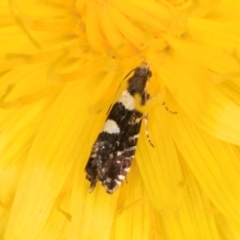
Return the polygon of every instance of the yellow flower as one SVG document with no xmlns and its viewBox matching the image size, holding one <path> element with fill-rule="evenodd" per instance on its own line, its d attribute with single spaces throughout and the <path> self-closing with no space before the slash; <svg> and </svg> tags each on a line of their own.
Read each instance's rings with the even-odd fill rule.
<svg viewBox="0 0 240 240">
<path fill-rule="evenodd" d="M 1 237 L 6 240 L 69 239 L 93 240 L 98 239 L 188 239 L 192 240 L 239 239 L 240 235 L 240 107 L 240 53 L 240 3 L 234 0 L 202 0 L 198 1 L 182 0 L 119 0 L 57 1 L 0 0 L 1 21 L 0 26 L 1 85 L 0 146 L 1 152 L 0 169 Z M 155 96 L 148 105 L 150 137 L 156 148 L 151 147 L 142 130 L 133 166 L 125 183 L 110 196 L 99 183 L 92 193 L 88 193 L 89 183 L 85 178 L 84 168 L 88 160 L 92 145 L 103 125 L 109 105 L 116 99 L 116 92 L 126 74 L 139 65 L 141 61 L 149 61 L 153 74 L 149 86 L 149 93 Z M 162 105 L 164 100 L 169 109 L 179 112 L 174 115 L 166 111 Z"/>
</svg>

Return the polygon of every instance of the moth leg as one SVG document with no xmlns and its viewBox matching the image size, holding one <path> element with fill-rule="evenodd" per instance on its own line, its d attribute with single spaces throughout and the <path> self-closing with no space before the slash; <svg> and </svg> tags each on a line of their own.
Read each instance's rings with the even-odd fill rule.
<svg viewBox="0 0 240 240">
<path fill-rule="evenodd" d="M 145 124 L 145 133 L 148 141 L 151 145 L 153 148 L 154 146 L 150 139 L 148 129 L 148 115 L 146 112 L 144 115 L 143 113 L 144 124 L 145 122 L 144 126 Z"/>
</svg>

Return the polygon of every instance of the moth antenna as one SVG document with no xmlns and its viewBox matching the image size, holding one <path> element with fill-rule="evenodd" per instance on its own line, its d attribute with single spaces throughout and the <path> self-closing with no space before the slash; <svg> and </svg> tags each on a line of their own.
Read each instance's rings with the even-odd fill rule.
<svg viewBox="0 0 240 240">
<path fill-rule="evenodd" d="M 162 104 L 169 113 L 174 114 L 178 114 L 176 113 L 178 112 L 174 111 L 169 110 L 169 109 L 164 101 Z"/>
<path fill-rule="evenodd" d="M 123 84 L 125 83 L 124 79 L 125 80 L 127 76 L 123 78 L 118 86 L 118 87 L 115 93 L 112 97 L 107 100 L 103 102 L 97 103 L 91 106 L 89 106 L 88 111 L 91 114 L 97 114 L 104 110 L 106 107 L 110 105 L 109 110 L 108 108 L 107 115 L 111 109 L 112 103 L 113 102 L 115 102 L 120 93 L 125 87 L 126 89 L 127 84 Z M 130 74 L 129 72 L 128 76 Z"/>
</svg>

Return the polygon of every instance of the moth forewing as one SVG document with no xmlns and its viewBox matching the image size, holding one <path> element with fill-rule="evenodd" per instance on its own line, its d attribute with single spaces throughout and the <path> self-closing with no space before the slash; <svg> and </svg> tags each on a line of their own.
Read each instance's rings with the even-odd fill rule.
<svg viewBox="0 0 240 240">
<path fill-rule="evenodd" d="M 142 120 L 144 116 L 141 109 L 146 103 L 149 98 L 149 95 L 146 90 L 147 83 L 151 75 L 148 62 L 143 62 L 140 66 L 132 70 L 127 76 L 127 87 L 121 94 L 119 98 L 112 106 L 109 112 L 102 131 L 101 131 L 93 145 L 89 159 L 85 168 L 86 173 L 86 177 L 90 182 L 90 193 L 95 187 L 97 182 L 100 181 L 108 193 L 113 193 L 126 177 L 129 170 L 130 170 L 136 149 Z M 129 75 L 133 72 L 132 76 L 128 78 Z"/>
</svg>

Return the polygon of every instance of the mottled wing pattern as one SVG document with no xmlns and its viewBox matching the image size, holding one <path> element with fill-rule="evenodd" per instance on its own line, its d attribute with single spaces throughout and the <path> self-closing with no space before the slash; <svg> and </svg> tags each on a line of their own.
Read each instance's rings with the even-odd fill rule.
<svg viewBox="0 0 240 240">
<path fill-rule="evenodd" d="M 96 185 L 97 181 L 100 181 L 108 193 L 113 193 L 126 177 L 127 173 L 130 169 L 136 148 L 143 114 L 135 109 L 135 95 L 139 94 L 141 98 L 141 104 L 144 105 L 148 99 L 148 95 L 145 89 L 147 80 L 151 75 L 148 64 L 142 62 L 142 65 L 134 70 L 134 74 L 128 81 L 128 88 L 121 95 L 117 102 L 112 106 L 102 131 L 99 135 L 92 148 L 91 154 L 85 169 L 87 174 L 86 178 L 91 182 L 90 187 L 90 193 Z"/>
<path fill-rule="evenodd" d="M 130 169 L 136 148 L 139 133 L 141 125 L 141 119 L 137 124 L 131 125 L 123 126 L 123 131 L 120 127 L 120 133 L 115 133 L 101 132 L 98 137 L 92 149 L 89 161 L 86 167 L 87 179 L 91 182 L 90 191 L 93 190 L 98 180 L 102 182 L 103 185 L 108 193 L 112 193 L 121 183 L 126 177 L 127 173 Z M 134 111 L 129 111 L 124 117 L 120 115 L 122 120 L 129 122 L 136 118 L 141 118 L 142 114 L 138 112 Z M 113 106 L 113 111 L 116 106 Z"/>
</svg>

